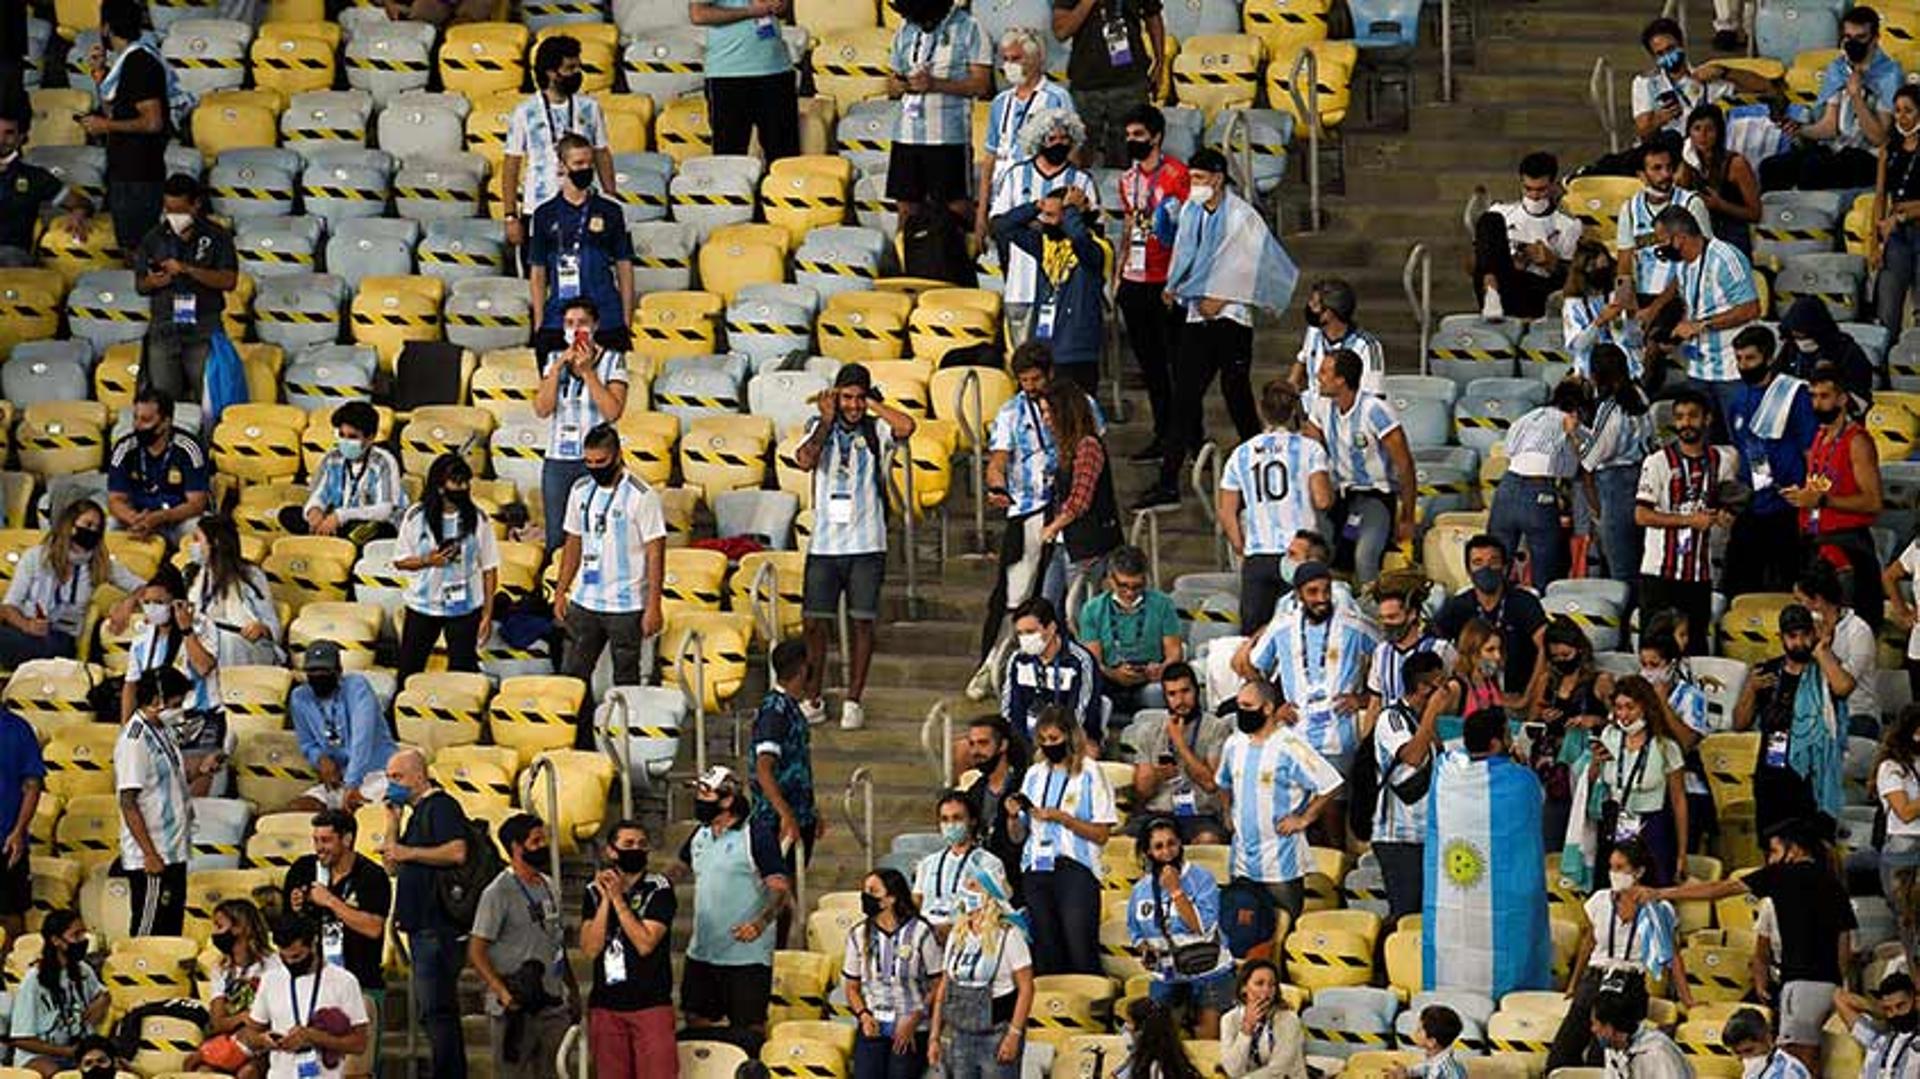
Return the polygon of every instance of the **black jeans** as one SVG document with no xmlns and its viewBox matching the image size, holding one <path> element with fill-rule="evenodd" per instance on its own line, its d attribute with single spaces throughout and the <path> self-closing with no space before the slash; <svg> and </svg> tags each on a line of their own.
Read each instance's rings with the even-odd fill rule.
<svg viewBox="0 0 1920 1079">
<path fill-rule="evenodd" d="M 408 607 L 402 628 L 397 667 L 398 684 L 403 685 L 410 676 L 424 670 L 435 644 L 444 632 L 447 641 L 448 671 L 475 673 L 479 671 L 477 634 L 482 612 L 477 608 L 465 615 L 449 617 L 433 616 Z"/>
<path fill-rule="evenodd" d="M 1029 872 L 1025 878 L 1025 894 L 1031 923 L 1035 974 L 1101 974 L 1098 934 L 1101 905 L 1101 884 L 1089 869 L 1062 856 L 1058 856 L 1052 872 Z"/>
<path fill-rule="evenodd" d="M 768 162 L 800 154 L 800 135 L 795 72 L 789 71 L 768 76 L 707 79 L 706 86 L 713 153 L 741 155 L 748 153 L 751 137 L 757 129 L 764 157 Z"/>
<path fill-rule="evenodd" d="M 1153 419 L 1154 442 L 1165 445 L 1173 418 L 1171 358 L 1183 316 L 1178 308 L 1169 308 L 1162 299 L 1162 285 L 1123 280 L 1117 288 L 1115 303 L 1124 321 L 1130 347 L 1145 383 Z"/>
<path fill-rule="evenodd" d="M 1495 278 L 1503 309 L 1507 317 L 1538 318 L 1544 314 L 1548 296 L 1559 289 L 1565 280 L 1565 269 L 1547 277 L 1525 271 L 1516 264 L 1508 241 L 1506 220 L 1502 215 L 1488 211 L 1476 220 L 1474 236 L 1472 286 L 1477 300 L 1483 296 L 1485 279 L 1489 274 Z"/>
<path fill-rule="evenodd" d="M 458 983 L 467 950 L 458 934 L 451 929 L 414 931 L 407 937 L 412 961 L 411 988 L 419 1007 L 419 1017 L 430 1044 L 433 1079 L 466 1079 L 467 1070 L 458 993 Z"/>
<path fill-rule="evenodd" d="M 1586 1066 L 1593 1046 L 1591 1027 L 1592 1009 L 1602 972 L 1590 966 L 1576 986 L 1568 1011 L 1557 1031 L 1550 1048 L 1547 1065 L 1548 1072 L 1561 1068 Z"/>
<path fill-rule="evenodd" d="M 1725 594 L 1732 596 L 1753 592 L 1789 592 L 1801 569 L 1799 532 L 1797 512 L 1789 510 L 1768 514 L 1744 513 L 1735 519 L 1726 551 L 1722 585 Z"/>
<path fill-rule="evenodd" d="M 641 627 L 642 613 L 600 613 L 570 603 L 565 616 L 565 627 L 568 637 L 563 657 L 562 673 L 590 684 L 602 650 L 611 647 L 612 681 L 615 686 L 641 685 L 641 669 L 645 639 Z M 589 749 L 595 745 L 592 721 L 594 707 L 590 692 L 582 701 L 575 748 Z"/>
<path fill-rule="evenodd" d="M 1711 630 L 1712 585 L 1706 582 L 1682 582 L 1651 575 L 1642 575 L 1639 596 L 1642 624 L 1655 612 L 1668 609 L 1677 611 L 1685 617 L 1689 626 L 1687 654 L 1691 656 L 1706 655 Z"/>
<path fill-rule="evenodd" d="M 1207 392 L 1217 376 L 1240 441 L 1253 437 L 1261 428 L 1251 383 L 1252 329 L 1224 317 L 1184 324 L 1181 329 L 1177 364 L 1173 373 L 1174 417 L 1161 465 L 1160 486 L 1177 492 L 1183 464 L 1206 443 L 1205 406 Z"/>
<path fill-rule="evenodd" d="M 1269 622 L 1279 599 L 1290 591 L 1290 583 L 1282 576 L 1281 556 L 1269 554 L 1247 555 L 1242 562 L 1239 606 L 1240 632 L 1251 637 Z"/>
<path fill-rule="evenodd" d="M 1376 842 L 1372 845 L 1381 869 L 1389 906 L 1388 927 L 1407 915 L 1421 913 L 1423 906 L 1424 880 L 1424 845 L 1418 843 Z M 1398 797 L 1389 790 L 1382 790 L 1381 797 Z"/>
<path fill-rule="evenodd" d="M 1806 143 L 1760 162 L 1759 177 L 1763 191 L 1792 189 L 1809 190 L 1826 190 L 1874 187 L 1879 159 L 1873 154 L 1860 148 L 1846 148 L 1837 151 L 1822 143 Z"/>
<path fill-rule="evenodd" d="M 204 323 L 192 326 L 176 326 L 172 323 L 156 322 L 151 324 L 144 338 L 142 364 L 138 380 L 141 386 L 159 389 L 167 393 L 176 401 L 199 402 L 202 394 L 205 366 L 211 351 L 212 332 L 221 327 L 216 323 Z"/>
</svg>

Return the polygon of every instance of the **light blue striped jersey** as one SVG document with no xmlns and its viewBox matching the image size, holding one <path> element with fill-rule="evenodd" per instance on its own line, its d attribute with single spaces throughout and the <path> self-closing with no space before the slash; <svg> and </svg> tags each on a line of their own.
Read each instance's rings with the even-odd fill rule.
<svg viewBox="0 0 1920 1079">
<path fill-rule="evenodd" d="M 972 845 L 964 855 L 956 855 L 950 847 L 924 856 L 918 864 L 912 879 L 912 891 L 918 898 L 922 914 L 936 925 L 947 925 L 953 918 L 958 894 L 964 884 L 980 875 L 992 880 L 1004 895 L 1012 895 L 1004 865 L 997 856 L 981 847 Z"/>
<path fill-rule="evenodd" d="M 849 427 L 836 420 L 812 474 L 814 523 L 809 549 L 809 555 L 834 556 L 881 553 L 887 549 L 886 509 L 881 486 L 884 466 L 894 439 L 890 426 L 870 413 L 862 425 L 871 427 L 875 436 L 870 440 L 860 427 Z M 808 423 L 809 435 L 818 427 L 818 416 Z"/>
<path fill-rule="evenodd" d="M 890 61 L 893 74 L 904 80 L 915 70 L 926 70 L 936 80 L 957 81 L 967 78 L 971 66 L 991 66 L 991 46 L 976 20 L 965 8 L 955 7 L 931 32 L 910 21 L 903 24 L 893 38 Z M 902 95 L 894 142 L 915 145 L 970 145 L 972 100 L 952 93 L 908 93 Z"/>
<path fill-rule="evenodd" d="M 1070 164 L 1051 177 L 1042 174 L 1034 159 L 1029 158 L 1009 164 L 996 173 L 989 210 L 995 216 L 1034 202 L 1053 191 L 1068 187 L 1078 188 L 1086 195 L 1093 210 L 1099 211 L 1098 184 L 1092 175 Z M 1034 257 L 1015 247 L 1009 246 L 1005 275 L 1004 300 L 1008 303 L 1034 303 L 1036 296 L 1038 268 Z"/>
<path fill-rule="evenodd" d="M 1658 295 L 1674 278 L 1678 263 L 1662 261 L 1655 256 L 1656 247 L 1654 218 L 1670 206 L 1681 206 L 1694 215 L 1705 237 L 1712 237 L 1709 213 L 1703 200 L 1692 191 L 1676 186 L 1669 200 L 1656 206 L 1649 204 L 1644 188 L 1632 196 L 1619 212 L 1616 230 L 1615 250 L 1633 250 L 1634 290 L 1641 295 Z"/>
<path fill-rule="evenodd" d="M 988 125 L 984 145 L 985 154 L 995 159 L 997 169 L 1004 169 L 1018 160 L 1019 150 L 1018 132 L 1029 115 L 1055 108 L 1075 115 L 1076 108 L 1066 88 L 1043 76 L 1030 96 L 1022 101 L 1014 88 L 1002 89 L 990 103 Z"/>
<path fill-rule="evenodd" d="M 1158 882 L 1158 869 L 1148 869 L 1130 890 L 1126 915 L 1130 941 L 1153 958 L 1149 968 L 1156 982 L 1182 983 L 1209 978 L 1234 966 L 1233 955 L 1222 946 L 1214 969 L 1199 975 L 1180 975 L 1175 968 L 1174 951 L 1178 946 L 1219 940 L 1219 885 L 1209 870 L 1185 861 L 1180 868 L 1181 889 L 1193 907 L 1200 924 L 1190 924 Z"/>
<path fill-rule="evenodd" d="M 1643 338 L 1638 321 L 1625 313 L 1603 325 L 1596 324 L 1599 314 L 1609 303 L 1609 297 L 1596 295 L 1564 299 L 1562 307 L 1562 345 L 1578 373 L 1584 378 L 1591 378 L 1591 352 L 1596 344 L 1612 344 L 1622 349 L 1627 358 L 1630 374 L 1638 380 L 1644 370 Z"/>
<path fill-rule="evenodd" d="M 608 143 L 607 127 L 599 102 L 588 94 L 576 94 L 560 105 L 551 104 L 544 92 L 537 92 L 518 103 L 510 115 L 504 145 L 504 154 L 523 157 L 518 207 L 522 215 L 529 216 L 542 204 L 561 194 L 562 180 L 557 144 L 566 134 L 578 134 L 596 149 L 607 149 Z"/>
<path fill-rule="evenodd" d="M 1380 781 L 1373 821 L 1372 842 L 1424 844 L 1426 832 L 1427 801 L 1424 797 L 1409 803 L 1394 793 L 1392 786 L 1406 781 L 1419 767 L 1398 761 L 1399 750 L 1412 740 L 1421 719 L 1400 700 L 1396 699 L 1381 711 L 1374 729 L 1375 764 Z"/>
<path fill-rule="evenodd" d="M 52 629 L 78 637 L 98 584 L 111 584 L 124 592 L 137 592 L 146 582 L 118 560 L 108 556 L 108 582 L 94 582 L 91 559 L 70 562 L 66 580 L 59 580 L 48 557 L 46 544 L 42 543 L 22 553 L 7 586 L 3 603 L 16 608 L 28 617 L 46 617 Z"/>
<path fill-rule="evenodd" d="M 1242 498 L 1241 521 L 1246 555 L 1282 555 L 1297 531 L 1316 528 L 1316 514 L 1311 499 L 1309 477 L 1316 473 L 1332 476 L 1326 449 L 1309 437 L 1285 430 L 1269 430 L 1241 443 L 1232 451 L 1221 474 L 1220 488 L 1238 492 Z"/>
<path fill-rule="evenodd" d="M 1043 760 L 1029 766 L 1023 777 L 1021 791 L 1036 808 L 1060 809 L 1070 816 L 1089 823 L 1111 825 L 1118 822 L 1114 793 L 1102 769 L 1092 760 L 1081 760 L 1078 774 L 1069 771 L 1066 765 L 1053 765 Z M 1105 877 L 1100 846 L 1077 835 L 1061 823 L 1037 822 L 1028 814 L 1024 819 L 1030 832 L 1020 854 L 1023 872 L 1048 872 L 1059 858 L 1080 864 L 1098 879 Z"/>
<path fill-rule="evenodd" d="M 1215 781 L 1230 795 L 1234 834 L 1230 862 L 1231 876 L 1269 884 L 1301 879 L 1312 869 L 1312 860 L 1305 831 L 1282 837 L 1276 825 L 1285 817 L 1301 812 L 1315 796 L 1337 789 L 1343 782 L 1337 770 L 1291 729 L 1279 728 L 1258 743 L 1245 733 L 1235 732 L 1225 743 Z"/>
<path fill-rule="evenodd" d="M 1251 663 L 1281 687 L 1285 700 L 1294 704 L 1301 716 L 1297 728 L 1302 738 L 1323 755 L 1338 756 L 1351 752 L 1357 741 L 1354 715 L 1334 710 L 1335 698 L 1366 693 L 1365 670 L 1378 641 L 1368 624 L 1337 606 L 1327 621 L 1316 625 L 1306 618 L 1304 607 L 1296 605 L 1278 612 L 1252 648 Z"/>
<path fill-rule="evenodd" d="M 1861 1018 L 1852 1026 L 1851 1035 L 1867 1054 L 1860 1075 L 1866 1079 L 1912 1079 L 1920 1070 L 1920 1034 L 1895 1032 L 1882 1028 L 1867 1018 Z M 1782 1052 L 1776 1051 L 1776 1056 L 1785 1056 Z"/>
<path fill-rule="evenodd" d="M 1057 465 L 1057 447 L 1049 425 L 1042 417 L 1038 403 L 1022 393 L 1018 393 L 1000 408 L 994 419 L 990 434 L 990 450 L 1007 453 L 1006 485 L 1011 504 L 1007 511 L 1009 517 L 1023 517 L 1046 507 Z"/>
<path fill-rule="evenodd" d="M 1783 1048 L 1777 1047 L 1771 1051 L 1758 1070 L 1752 1075 L 1752 1079 L 1811 1079 L 1811 1074 L 1806 1067 Z M 1920 1050 L 1910 1056 L 1906 1072 L 1896 1070 L 1889 1075 L 1888 1079 L 1913 1079 L 1920 1071 Z M 1878 1079 L 1881 1074 L 1876 1068 L 1869 1066 L 1862 1071 L 1862 1076 L 1872 1076 Z M 1910 1043 L 1916 1035 L 1906 1035 Z M 1864 1020 L 1856 1024 L 1856 1032 Z"/>
<path fill-rule="evenodd" d="M 1631 923 L 1618 919 L 1612 889 L 1602 887 L 1585 900 L 1584 911 L 1591 927 L 1593 949 L 1588 963 L 1601 969 L 1617 968 L 1634 969 L 1656 975 L 1662 973 L 1675 955 L 1677 919 L 1671 903 L 1658 900 L 1647 902 L 1637 907 Z"/>
<path fill-rule="evenodd" d="M 1650 411 L 1643 411 L 1635 416 L 1622 407 L 1614 397 L 1609 396 L 1600 400 L 1597 406 L 1591 431 L 1582 431 L 1585 448 L 1581 458 L 1581 467 L 1592 472 L 1614 467 L 1640 467 L 1652 443 L 1653 427 Z"/>
<path fill-rule="evenodd" d="M 1336 491 L 1369 490 L 1388 492 L 1394 490 L 1394 480 L 1384 441 L 1385 435 L 1400 429 L 1400 422 L 1391 405 L 1382 397 L 1356 393 L 1352 408 L 1343 414 L 1332 399 L 1322 398 L 1311 420 L 1322 433 L 1332 467 L 1333 480 Z"/>
<path fill-rule="evenodd" d="M 404 599 L 408 610 L 442 619 L 470 614 L 492 598 L 484 593 L 484 572 L 499 569 L 500 555 L 494 530 L 484 513 L 478 512 L 476 532 L 463 537 L 457 557 L 442 566 L 428 566 L 409 573 Z M 424 558 L 438 549 L 424 506 L 416 503 L 403 517 L 396 546 L 396 558 Z M 443 518 L 441 529 L 442 540 L 458 535 L 458 519 Z"/>
<path fill-rule="evenodd" d="M 203 677 L 193 665 L 188 654 L 187 642 L 182 638 L 174 652 L 173 666 L 187 677 L 191 688 L 182 706 L 188 711 L 210 711 L 222 707 L 218 663 Z M 136 681 L 146 672 L 162 665 L 166 658 L 167 646 L 150 623 L 142 623 L 129 645 L 127 676 L 130 681 Z M 196 614 L 190 633 L 218 660 L 218 630 L 206 614 Z"/>
<path fill-rule="evenodd" d="M 580 538 L 581 554 L 569 601 L 596 613 L 632 613 L 644 610 L 648 583 L 647 544 L 667 536 L 660 497 L 643 480 L 625 471 L 611 488 L 600 488 L 589 475 L 576 481 L 568 496 L 564 526 L 566 536 Z"/>
<path fill-rule="evenodd" d="M 367 444 L 359 462 L 349 462 L 337 448 L 329 450 L 322 460 L 303 511 L 318 510 L 336 515 L 342 522 L 369 522 L 392 523 L 397 520 L 407 501 L 401 483 L 402 468 L 392 453 L 383 447 Z"/>
<path fill-rule="evenodd" d="M 1578 470 L 1579 459 L 1564 427 L 1564 412 L 1547 404 L 1530 410 L 1511 422 L 1505 438 L 1509 460 L 1508 474 L 1531 478 L 1572 479 Z"/>
<path fill-rule="evenodd" d="M 571 371 L 561 373 L 553 414 L 550 418 L 549 440 L 546 459 L 558 461 L 575 461 L 584 459 L 584 437 L 595 427 L 612 419 L 603 415 L 589 393 L 585 381 Z M 602 350 L 596 364 L 596 373 L 602 384 L 630 383 L 630 376 L 624 354 L 616 350 Z M 543 378 L 557 362 L 562 363 L 563 351 L 550 352 L 542 368 Z"/>
<path fill-rule="evenodd" d="M 123 726 L 114 748 L 113 762 L 116 791 L 137 793 L 137 804 L 155 850 L 167 865 L 185 864 L 191 853 L 191 812 L 190 793 L 182 753 L 170 732 L 138 713 Z M 121 865 L 136 872 L 144 863 L 144 854 L 122 816 L 119 832 Z"/>
<path fill-rule="evenodd" d="M 1441 1052 L 1407 1068 L 1406 1075 L 1420 1079 L 1467 1079 L 1468 1073 L 1451 1047 Z"/>
<path fill-rule="evenodd" d="M 1709 239 L 1700 258 L 1678 266 L 1678 293 L 1687 320 L 1698 324 L 1758 299 L 1751 263 L 1739 249 L 1725 242 Z M 1686 345 L 1688 374 L 1701 381 L 1732 381 L 1739 377 L 1733 339 L 1745 325 L 1706 329 Z"/>
<path fill-rule="evenodd" d="M 1427 629 L 1411 647 L 1403 650 L 1392 640 L 1381 640 L 1375 648 L 1367 676 L 1368 692 L 1384 704 L 1397 701 L 1405 697 L 1405 686 L 1402 672 L 1407 659 L 1418 652 L 1432 652 L 1442 657 L 1443 664 L 1450 669 L 1455 659 L 1455 651 L 1451 643 Z"/>
<path fill-rule="evenodd" d="M 1296 361 L 1305 366 L 1308 386 L 1302 395 L 1303 404 L 1310 414 L 1320 398 L 1317 375 L 1323 359 L 1330 352 L 1341 349 L 1353 351 L 1362 361 L 1360 393 L 1370 395 L 1385 395 L 1386 364 L 1383 347 L 1376 336 L 1358 326 L 1349 326 L 1347 333 L 1339 339 L 1330 339 L 1321 327 L 1311 326 L 1306 329 Z"/>
</svg>

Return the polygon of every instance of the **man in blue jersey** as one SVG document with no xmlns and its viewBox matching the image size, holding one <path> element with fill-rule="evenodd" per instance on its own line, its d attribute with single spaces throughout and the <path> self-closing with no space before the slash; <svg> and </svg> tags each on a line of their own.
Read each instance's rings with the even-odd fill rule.
<svg viewBox="0 0 1920 1079">
<path fill-rule="evenodd" d="M 1328 456 L 1321 444 L 1299 433 L 1305 417 L 1299 392 L 1287 380 L 1275 379 L 1263 386 L 1260 407 L 1267 430 L 1233 449 L 1222 471 L 1217 499 L 1217 515 L 1223 534 L 1242 560 L 1239 617 L 1241 634 L 1254 634 L 1271 618 L 1276 602 L 1291 587 L 1283 572 L 1286 551 L 1299 532 L 1316 528 L 1316 514 L 1330 510 L 1335 499 Z"/>
</svg>

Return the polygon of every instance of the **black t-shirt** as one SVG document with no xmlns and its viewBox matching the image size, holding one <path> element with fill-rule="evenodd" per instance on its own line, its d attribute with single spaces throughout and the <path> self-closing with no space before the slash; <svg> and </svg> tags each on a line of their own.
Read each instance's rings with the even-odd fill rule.
<svg viewBox="0 0 1920 1079">
<path fill-rule="evenodd" d="M 1068 68 L 1068 81 L 1074 90 L 1110 89 L 1138 84 L 1144 86 L 1152 60 L 1144 32 L 1144 21 L 1162 13 L 1162 0 L 1098 0 L 1072 39 Z M 1117 67 L 1107 40 L 1107 23 L 1115 18 L 1124 23 L 1128 46 L 1127 64 Z M 1077 0 L 1053 0 L 1054 10 L 1071 10 L 1077 6 Z"/>
<path fill-rule="evenodd" d="M 669 933 L 651 953 L 644 955 L 626 935 L 617 915 L 610 915 L 606 950 L 594 962 L 589 1007 L 627 1012 L 672 1005 L 671 930 L 677 911 L 677 898 L 670 882 L 663 875 L 647 874 L 624 898 L 638 920 L 658 922 Z M 617 945 L 625 963 L 625 980 L 610 986 L 607 981 L 606 962 Z M 596 915 L 600 901 L 597 887 L 588 887 L 583 899 L 582 918 L 590 922 Z"/>
<path fill-rule="evenodd" d="M 42 206 L 56 198 L 65 185 L 48 170 L 16 158 L 10 166 L 0 170 L 0 246 L 31 250 L 33 246 L 33 234 Z"/>
<path fill-rule="evenodd" d="M 162 130 L 156 133 L 110 134 L 105 136 L 106 174 L 113 182 L 130 183 L 138 182 L 161 183 L 166 179 L 165 150 L 168 140 L 167 123 L 167 77 L 161 63 L 146 48 L 135 48 L 125 57 L 113 98 L 105 105 L 108 119 L 120 121 L 136 119 L 139 114 L 138 103 L 150 100 L 159 100 L 163 123 Z"/>
<path fill-rule="evenodd" d="M 163 220 L 143 237 L 135 267 L 137 273 L 151 273 L 163 260 L 174 259 L 197 268 L 237 272 L 238 260 L 232 233 L 202 216 L 195 221 L 185 237 L 178 234 Z M 194 313 L 197 324 L 210 330 L 217 325 L 224 308 L 224 293 L 181 276 L 176 277 L 173 285 L 150 294 L 150 317 L 155 325 L 174 321 L 176 295 L 191 294 L 194 298 Z"/>
<path fill-rule="evenodd" d="M 1846 891 L 1841 882 L 1812 862 L 1783 862 L 1764 866 L 1743 879 L 1753 896 L 1773 901 L 1780 936 L 1775 949 L 1779 963 L 1781 982 L 1806 981 L 1839 983 L 1838 938 L 1842 933 L 1858 928 Z"/>
<path fill-rule="evenodd" d="M 443 869 L 410 861 L 399 866 L 394 911 L 396 927 L 404 931 L 448 929 L 452 927 L 438 899 L 438 883 Z M 413 808 L 399 841 L 401 845 L 411 847 L 431 847 L 466 838 L 467 817 L 457 801 L 443 791 L 436 789 Z"/>
<path fill-rule="evenodd" d="M 391 910 L 392 888 L 386 873 L 370 859 L 357 855 L 345 879 L 333 881 L 328 887 L 332 893 L 353 908 L 385 918 Z M 338 925 L 341 934 L 344 965 L 366 991 L 384 987 L 382 968 L 383 938 L 363 936 L 342 925 L 334 914 L 308 905 L 302 908 L 313 912 L 323 930 L 322 945 L 327 927 Z M 303 891 L 317 879 L 317 858 L 311 854 L 300 858 L 289 868 L 283 885 L 287 908 L 293 910 L 293 894 Z"/>
<path fill-rule="evenodd" d="M 1546 625 L 1546 615 L 1538 597 L 1531 592 L 1509 584 L 1499 603 L 1491 610 L 1482 607 L 1475 591 L 1470 588 L 1449 597 L 1434 621 L 1435 629 L 1450 641 L 1456 641 L 1467 624 L 1477 617 L 1495 626 L 1502 635 L 1505 664 L 1505 689 L 1511 693 L 1524 692 L 1535 668 L 1538 657 L 1533 635 Z"/>
</svg>

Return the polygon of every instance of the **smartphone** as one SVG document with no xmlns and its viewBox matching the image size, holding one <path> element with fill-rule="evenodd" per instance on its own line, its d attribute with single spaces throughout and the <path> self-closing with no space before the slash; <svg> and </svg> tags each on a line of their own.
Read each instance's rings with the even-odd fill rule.
<svg viewBox="0 0 1920 1079">
<path fill-rule="evenodd" d="M 574 347 L 583 350 L 590 348 L 590 334 L 585 329 L 576 331 L 573 340 Z"/>
</svg>

